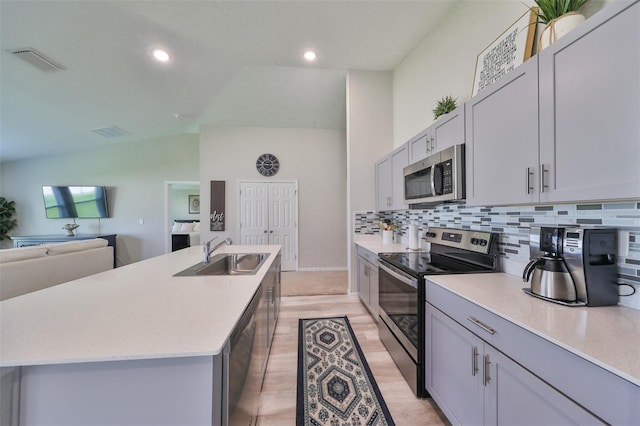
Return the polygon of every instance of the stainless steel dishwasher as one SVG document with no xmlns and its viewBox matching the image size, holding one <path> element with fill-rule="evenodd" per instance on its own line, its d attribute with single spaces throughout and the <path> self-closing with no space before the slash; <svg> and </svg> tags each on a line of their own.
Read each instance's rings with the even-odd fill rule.
<svg viewBox="0 0 640 426">
<path fill-rule="evenodd" d="M 229 351 L 224 356 L 224 370 L 226 374 L 226 390 L 223 394 L 223 405 L 226 409 L 226 417 L 223 413 L 223 423 L 232 426 L 240 425 L 245 426 L 256 424 L 262 383 L 262 367 L 265 356 L 266 358 L 265 327 L 266 314 L 264 310 L 262 284 L 254 295 L 231 335 L 229 342 Z"/>
</svg>

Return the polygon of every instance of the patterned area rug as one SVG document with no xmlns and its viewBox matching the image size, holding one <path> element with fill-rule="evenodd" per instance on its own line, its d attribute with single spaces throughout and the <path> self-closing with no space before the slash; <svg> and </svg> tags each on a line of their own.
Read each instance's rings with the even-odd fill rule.
<svg viewBox="0 0 640 426">
<path fill-rule="evenodd" d="M 296 422 L 297 426 L 308 425 L 348 426 L 383 425 L 395 425 L 346 316 L 330 318 L 300 319 L 299 326 L 297 405 Z"/>
</svg>

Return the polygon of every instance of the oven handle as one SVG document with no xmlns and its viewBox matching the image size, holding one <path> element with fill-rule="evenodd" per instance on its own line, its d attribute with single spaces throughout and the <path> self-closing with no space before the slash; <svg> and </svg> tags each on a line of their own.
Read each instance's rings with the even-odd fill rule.
<svg viewBox="0 0 640 426">
<path fill-rule="evenodd" d="M 383 269 L 383 270 L 394 278 L 400 281 L 405 284 L 417 289 L 417 285 L 418 281 L 416 278 L 404 273 L 404 272 L 398 270 L 394 267 L 386 264 L 382 262 L 379 262 L 379 267 Z"/>
</svg>

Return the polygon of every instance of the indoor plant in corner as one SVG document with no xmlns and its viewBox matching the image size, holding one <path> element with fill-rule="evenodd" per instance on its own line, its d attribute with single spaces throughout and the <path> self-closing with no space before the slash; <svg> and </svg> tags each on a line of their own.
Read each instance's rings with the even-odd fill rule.
<svg viewBox="0 0 640 426">
<path fill-rule="evenodd" d="M 9 232 L 17 226 L 17 220 L 14 218 L 15 214 L 15 201 L 10 201 L 3 197 L 0 197 L 0 241 L 10 239 Z"/>
<path fill-rule="evenodd" d="M 589 0 L 534 0 L 538 7 L 537 16 L 537 22 L 546 25 L 542 31 L 538 43 L 538 51 L 542 50 L 560 38 L 585 21 L 585 16 L 577 12 Z"/>
<path fill-rule="evenodd" d="M 433 111 L 434 115 L 434 119 L 436 119 L 441 115 L 448 113 L 454 110 L 457 106 L 456 99 L 452 98 L 453 97 L 449 95 L 443 97 L 437 102 L 436 107 Z"/>
</svg>

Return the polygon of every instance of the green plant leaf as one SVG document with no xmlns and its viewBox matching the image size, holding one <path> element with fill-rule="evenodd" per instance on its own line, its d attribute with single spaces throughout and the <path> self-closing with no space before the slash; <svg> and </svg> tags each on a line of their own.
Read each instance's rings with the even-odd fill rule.
<svg viewBox="0 0 640 426">
<path fill-rule="evenodd" d="M 17 220 L 13 218 L 16 212 L 15 207 L 15 201 L 9 201 L 4 197 L 0 197 L 0 240 L 11 239 L 7 234 L 13 229 L 17 226 Z"/>
<path fill-rule="evenodd" d="M 539 9 L 537 13 L 537 21 L 540 23 L 547 24 L 551 21 L 567 13 L 576 11 L 586 4 L 588 0 L 534 0 Z"/>
<path fill-rule="evenodd" d="M 434 119 L 436 119 L 441 115 L 448 113 L 454 110 L 457 106 L 457 98 L 454 99 L 452 96 L 448 95 L 443 97 L 437 102 L 436 107 L 433 111 L 434 115 Z"/>
</svg>

